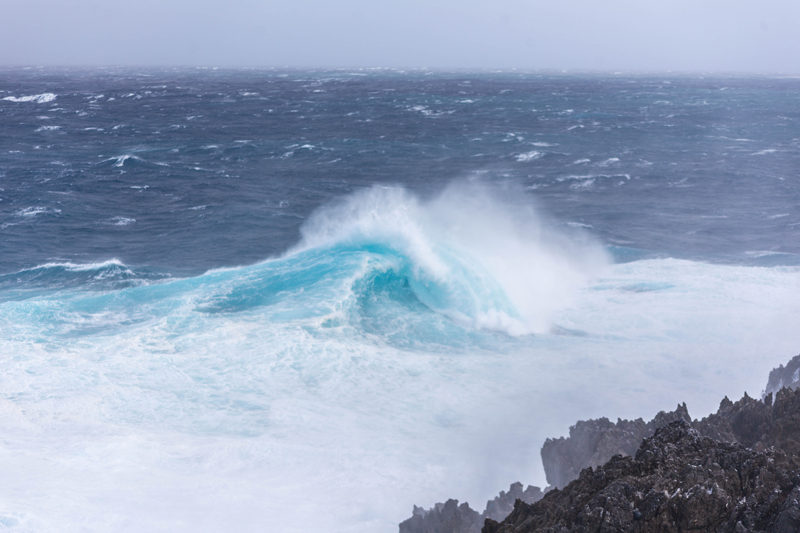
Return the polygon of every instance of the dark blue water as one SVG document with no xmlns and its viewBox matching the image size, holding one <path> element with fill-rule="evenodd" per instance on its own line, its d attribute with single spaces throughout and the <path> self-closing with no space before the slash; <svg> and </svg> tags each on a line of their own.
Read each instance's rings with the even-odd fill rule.
<svg viewBox="0 0 800 533">
<path fill-rule="evenodd" d="M 581 76 L 531 74 L 368 71 L 76 70 L 0 69 L 0 472 L 0 525 L 16 531 L 393 531 L 412 508 L 453 496 L 477 506 L 514 480 L 544 484 L 538 450 L 544 438 L 563 434 L 575 420 L 598 416 L 649 417 L 684 400 L 695 417 L 714 409 L 721 396 L 758 395 L 769 370 L 799 350 L 800 294 L 800 79 Z"/>
<path fill-rule="evenodd" d="M 52 261 L 91 262 L 115 257 L 128 264 L 153 267 L 175 273 L 197 273 L 212 267 L 250 263 L 280 252 L 297 241 L 299 226 L 311 211 L 333 198 L 376 183 L 401 184 L 424 195 L 452 181 L 481 174 L 486 181 L 520 183 L 559 219 L 590 225 L 606 242 L 658 254 L 736 262 L 752 262 L 752 252 L 800 253 L 800 183 L 800 80 L 588 77 L 499 74 L 227 71 L 59 71 L 31 69 L 0 72 L 0 272 L 10 272 Z M 46 103 L 2 100 L 46 93 L 57 95 Z"/>
</svg>

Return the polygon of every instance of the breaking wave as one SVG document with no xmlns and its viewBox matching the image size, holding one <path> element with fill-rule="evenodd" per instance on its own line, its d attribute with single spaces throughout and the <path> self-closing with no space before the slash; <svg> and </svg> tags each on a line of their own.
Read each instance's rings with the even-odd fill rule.
<svg viewBox="0 0 800 533">
<path fill-rule="evenodd" d="M 181 308 L 192 314 L 253 313 L 272 322 L 300 321 L 323 327 L 344 326 L 406 346 L 420 341 L 441 344 L 462 342 L 464 335 L 476 331 L 493 331 L 514 336 L 549 332 L 555 312 L 569 304 L 576 291 L 608 262 L 604 250 L 577 232 L 569 235 L 557 231 L 532 208 L 512 199 L 513 192 L 497 193 L 477 185 L 456 185 L 431 198 L 423 199 L 399 187 L 373 187 L 352 195 L 317 211 L 303 227 L 301 241 L 284 255 L 253 265 L 215 270 L 196 277 L 151 283 L 155 278 L 115 260 L 92 264 L 50 263 L 0 278 L 0 288 L 24 281 L 25 286 L 99 288 L 108 292 L 61 294 L 56 305 L 60 312 L 45 314 L 49 321 L 55 315 L 65 327 L 74 317 L 113 312 L 125 324 L 131 316 L 144 317 L 144 307 L 158 316 Z"/>
</svg>

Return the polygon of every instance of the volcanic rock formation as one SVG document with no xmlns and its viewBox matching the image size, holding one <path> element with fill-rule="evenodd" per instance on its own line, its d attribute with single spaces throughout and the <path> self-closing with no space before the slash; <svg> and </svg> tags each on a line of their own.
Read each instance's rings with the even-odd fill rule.
<svg viewBox="0 0 800 533">
<path fill-rule="evenodd" d="M 577 477 L 583 468 L 602 465 L 615 455 L 633 455 L 639 447 L 644 438 L 652 436 L 656 430 L 676 420 L 691 421 L 686 405 L 681 403 L 673 412 L 659 412 L 653 420 L 645 422 L 640 418 L 633 420 L 618 420 L 614 424 L 606 418 L 583 421 L 579 421 L 569 429 L 569 437 L 546 440 L 541 450 L 541 454 L 547 482 L 555 488 L 562 487 Z"/>
<path fill-rule="evenodd" d="M 578 478 L 563 489 L 551 491 L 540 501 L 532 505 L 519 501 L 510 515 L 500 523 L 488 519 L 482 533 L 662 531 L 666 532 L 695 531 L 714 532 L 769 532 L 787 533 L 800 531 L 800 476 L 796 459 L 776 448 L 758 451 L 733 443 L 720 442 L 704 436 L 683 421 L 679 420 L 657 430 L 654 436 L 645 440 L 634 457 L 616 456 L 598 469 L 585 468 Z"/>
<path fill-rule="evenodd" d="M 618 419 L 615 424 L 605 418 L 576 422 L 566 438 L 547 439 L 541 452 L 548 483 L 557 488 L 543 496 L 539 488 L 529 486 L 524 492 L 519 482 L 490 502 L 482 515 L 453 499 L 426 511 L 415 506 L 412 518 L 400 524 L 400 533 L 477 533 L 484 522 L 483 533 L 649 531 L 800 532 L 800 355 L 771 372 L 762 400 L 745 395 L 735 403 L 724 397 L 716 413 L 693 422 L 684 403 L 673 412 L 660 412 L 652 421 Z"/>
<path fill-rule="evenodd" d="M 444 503 L 436 503 L 433 508 L 426 510 L 414 505 L 412 517 L 401 523 L 399 527 L 400 533 L 479 533 L 486 519 L 501 520 L 510 514 L 513 509 L 516 501 L 531 503 L 541 500 L 543 493 L 539 487 L 529 486 L 523 491 L 522 483 L 516 482 L 511 485 L 508 492 L 502 491 L 492 500 L 487 501 L 486 507 L 482 515 L 470 508 L 468 503 L 458 504 L 457 500 L 451 499 Z"/>
</svg>

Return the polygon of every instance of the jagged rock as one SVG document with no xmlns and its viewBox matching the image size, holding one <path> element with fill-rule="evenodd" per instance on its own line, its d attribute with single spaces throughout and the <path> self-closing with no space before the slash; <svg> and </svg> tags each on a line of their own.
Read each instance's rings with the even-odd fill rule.
<svg viewBox="0 0 800 533">
<path fill-rule="evenodd" d="M 616 423 L 612 423 L 606 418 L 578 422 L 569 429 L 569 437 L 546 440 L 541 450 L 541 454 L 547 482 L 554 487 L 562 487 L 577 477 L 583 468 L 602 465 L 615 455 L 631 455 L 635 453 L 644 438 L 652 436 L 657 429 L 676 420 L 692 422 L 685 403 L 677 406 L 676 410 L 671 412 L 659 412 L 651 422 L 645 422 L 640 418 L 631 421 L 618 419 Z"/>
<path fill-rule="evenodd" d="M 735 443 L 758 450 L 773 446 L 779 447 L 789 454 L 800 455 L 800 389 L 783 389 L 773 398 L 773 393 L 767 393 L 763 400 L 752 398 L 746 394 L 735 403 L 724 397 L 716 413 L 692 422 L 685 405 L 679 405 L 675 411 L 667 413 L 661 412 L 652 421 L 645 423 L 640 419 L 632 421 L 620 420 L 613 424 L 605 418 L 594 420 L 580 421 L 570 428 L 570 434 L 568 438 L 547 439 L 542 447 L 541 454 L 548 483 L 556 487 L 562 487 L 575 478 L 583 468 L 598 466 L 615 455 L 633 455 L 642 439 L 650 436 L 660 427 L 673 420 L 679 419 L 688 422 L 702 435 L 719 441 Z"/>
<path fill-rule="evenodd" d="M 743 398 L 734 403 L 726 398 L 722 401 L 717 412 L 701 420 L 693 422 L 692 426 L 702 435 L 721 441 L 738 443 L 746 447 L 761 450 L 771 447 L 778 447 L 788 454 L 800 458 L 800 389 L 781 389 L 774 398 L 771 393 L 767 394 L 763 401 L 754 399 L 745 394 Z"/>
<path fill-rule="evenodd" d="M 484 518 L 480 514 L 469 507 L 468 503 L 458 504 L 458 500 L 451 499 L 444 503 L 438 503 L 429 510 L 414 506 L 411 518 L 399 524 L 399 533 L 480 533 Z"/>
<path fill-rule="evenodd" d="M 538 503 L 525 502 L 526 495 L 539 500 L 542 491 L 532 486 L 524 491 L 518 482 L 489 502 L 483 514 L 485 533 L 566 532 L 654 531 L 771 532 L 785 533 L 800 531 L 800 380 L 800 355 L 771 372 L 765 394 L 760 401 L 745 394 L 737 403 L 724 397 L 716 413 L 692 422 L 684 403 L 672 412 L 660 412 L 651 422 L 620 420 L 613 424 L 607 419 L 580 421 L 570 428 L 569 438 L 548 439 L 541 451 L 548 483 L 565 488 L 548 492 Z M 464 508 L 458 516 L 475 518 L 476 512 L 451 500 L 428 511 L 415 507 L 413 519 L 420 529 L 402 529 L 401 533 L 457 533 L 477 531 L 473 522 L 462 518 L 455 520 L 456 510 Z M 514 499 L 513 511 L 499 523 Z"/>
<path fill-rule="evenodd" d="M 489 518 L 495 520 L 503 520 L 513 510 L 515 502 L 518 499 L 526 503 L 533 503 L 539 500 L 543 497 L 543 491 L 538 487 L 529 485 L 524 491 L 522 490 L 523 484 L 516 482 L 511 484 L 508 492 L 502 491 L 492 500 L 487 501 L 486 507 L 482 515 L 485 518 Z"/>
<path fill-rule="evenodd" d="M 482 533 L 659 531 L 668 532 L 691 531 L 727 532 L 796 532 L 800 527 L 800 475 L 794 462 L 782 450 L 773 448 L 758 452 L 734 443 L 717 441 L 701 435 L 684 421 L 679 420 L 657 430 L 654 436 L 644 440 L 635 457 L 616 456 L 602 467 L 584 469 L 578 478 L 561 490 L 553 490 L 535 504 L 518 502 L 510 515 L 502 523 L 487 519 Z"/>
<path fill-rule="evenodd" d="M 459 505 L 457 500 L 451 499 L 444 503 L 437 503 L 429 510 L 414 506 L 412 516 L 400 524 L 399 529 L 400 533 L 480 533 L 482 527 L 486 518 L 497 520 L 502 520 L 513 510 L 515 501 L 519 500 L 528 503 L 533 503 L 541 499 L 543 494 L 539 487 L 529 486 L 523 491 L 521 483 L 515 482 L 510 485 L 508 492 L 502 491 L 494 499 L 487 501 L 486 508 L 482 514 L 477 513 L 466 503 Z"/>
<path fill-rule="evenodd" d="M 767 385 L 763 396 L 774 394 L 783 388 L 795 389 L 800 388 L 800 355 L 796 355 L 784 366 L 782 365 L 772 370 L 769 375 Z"/>
</svg>

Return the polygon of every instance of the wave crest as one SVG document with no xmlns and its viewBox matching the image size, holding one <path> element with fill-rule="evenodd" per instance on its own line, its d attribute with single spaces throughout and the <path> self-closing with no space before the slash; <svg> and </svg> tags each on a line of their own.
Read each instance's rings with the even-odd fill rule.
<svg viewBox="0 0 800 533">
<path fill-rule="evenodd" d="M 534 209 L 528 198 L 513 190 L 502 191 L 475 183 L 453 184 L 434 197 L 423 199 L 400 187 L 375 186 L 347 197 L 314 213 L 301 230 L 302 240 L 290 254 L 313 249 L 361 249 L 385 258 L 382 269 L 392 271 L 404 281 L 415 298 L 429 308 L 460 322 L 468 322 L 475 327 L 504 331 L 514 335 L 547 332 L 551 326 L 555 312 L 569 304 L 576 291 L 609 262 L 606 253 L 583 234 L 560 232 Z"/>
</svg>

